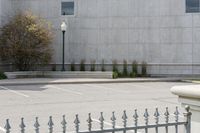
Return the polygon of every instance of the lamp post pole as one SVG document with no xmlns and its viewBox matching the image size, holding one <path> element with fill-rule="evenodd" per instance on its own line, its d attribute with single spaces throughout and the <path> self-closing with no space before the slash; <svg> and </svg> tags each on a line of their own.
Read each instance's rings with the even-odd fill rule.
<svg viewBox="0 0 200 133">
<path fill-rule="evenodd" d="M 63 51 L 62 55 L 63 53 L 62 58 L 62 71 L 65 71 L 65 31 L 62 31 L 63 35 L 63 50 L 62 53 Z"/>
<path fill-rule="evenodd" d="M 65 33 L 67 29 L 67 25 L 64 20 L 61 25 L 61 29 L 63 36 L 63 41 L 62 54 L 62 67 L 61 71 L 65 71 Z"/>
</svg>

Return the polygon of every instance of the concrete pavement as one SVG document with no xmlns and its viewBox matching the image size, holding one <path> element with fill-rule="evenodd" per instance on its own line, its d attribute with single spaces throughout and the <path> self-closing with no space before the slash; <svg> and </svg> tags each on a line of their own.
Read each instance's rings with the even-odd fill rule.
<svg viewBox="0 0 200 133">
<path fill-rule="evenodd" d="M 47 132 L 48 128 L 47 124 L 48 122 L 48 118 L 51 114 L 55 125 L 54 128 L 55 132 L 61 133 L 61 125 L 62 115 L 66 113 L 67 125 L 67 131 L 74 131 L 74 123 L 75 115 L 79 114 L 80 119 L 81 123 L 81 130 L 87 129 L 87 123 L 88 113 L 91 112 L 94 120 L 94 128 L 99 129 L 99 125 L 98 120 L 100 116 L 100 111 L 104 112 L 104 116 L 106 123 L 107 121 L 106 127 L 110 127 L 110 118 L 112 114 L 112 111 L 116 111 L 117 122 L 117 126 L 123 126 L 121 117 L 122 117 L 123 110 L 127 110 L 128 121 L 128 125 L 133 125 L 133 117 L 134 109 L 138 109 L 139 119 L 143 120 L 143 115 L 145 108 L 148 108 L 151 119 L 156 107 L 158 107 L 162 118 L 165 111 L 165 107 L 169 107 L 169 112 L 171 113 L 171 117 L 174 118 L 173 113 L 175 111 L 175 107 L 179 106 L 181 111 L 179 104 L 175 95 L 171 94 L 170 89 L 173 86 L 189 85 L 193 83 L 171 82 L 135 82 L 134 83 L 130 83 L 90 84 L 55 84 L 12 86 L 0 86 L 0 108 L 1 106 L 0 115 L 0 129 L 4 127 L 5 121 L 8 118 L 10 118 L 11 130 L 13 132 L 19 132 L 20 117 L 24 117 L 27 132 L 34 132 L 34 128 L 33 125 L 35 121 L 35 117 L 38 116 L 40 125 L 41 132 Z M 153 119 L 150 123 L 155 121 Z M 4 133 L 2 130 L 0 133 Z"/>
</svg>

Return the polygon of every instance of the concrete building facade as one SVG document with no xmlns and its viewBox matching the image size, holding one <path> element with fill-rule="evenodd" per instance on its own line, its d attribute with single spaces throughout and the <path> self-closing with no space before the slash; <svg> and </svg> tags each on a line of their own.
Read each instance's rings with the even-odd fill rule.
<svg viewBox="0 0 200 133">
<path fill-rule="evenodd" d="M 106 64 L 112 64 L 112 60 L 116 60 L 121 64 L 125 58 L 130 63 L 134 60 L 139 62 L 146 61 L 148 65 L 148 73 L 158 75 L 176 74 L 174 75 L 200 74 L 200 15 L 198 12 L 192 13 L 186 12 L 186 0 L 0 0 L 1 4 L 0 11 L 0 18 L 1 24 L 6 23 L 6 16 L 13 15 L 19 10 L 24 11 L 29 10 L 52 23 L 55 36 L 52 46 L 54 48 L 53 63 L 57 64 L 61 64 L 62 56 L 62 34 L 60 29 L 60 25 L 63 20 L 68 20 L 68 28 L 66 34 L 66 63 L 70 63 L 72 61 L 79 63 L 81 59 L 85 59 L 88 63 L 92 60 L 96 60 L 97 63 L 101 63 L 102 59 L 104 59 Z M 74 2 L 74 15 L 62 15 L 62 2 Z"/>
</svg>

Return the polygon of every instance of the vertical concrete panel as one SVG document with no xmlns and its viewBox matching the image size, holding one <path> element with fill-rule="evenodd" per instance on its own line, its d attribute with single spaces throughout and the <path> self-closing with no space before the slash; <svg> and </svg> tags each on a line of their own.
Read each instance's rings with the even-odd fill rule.
<svg viewBox="0 0 200 133">
<path fill-rule="evenodd" d="M 7 21 L 11 18 L 9 17 L 13 16 L 14 12 L 14 8 L 12 11 L 11 8 L 12 10 L 11 1 L 9 0 L 1 0 L 0 3 L 1 4 L 0 7 L 0 16 L 1 22 L 0 20 L 1 25 L 4 25 L 6 22 L 7 24 Z"/>
<path fill-rule="evenodd" d="M 176 63 L 176 45 L 170 44 L 164 44 L 160 46 L 161 50 L 160 64 L 161 63 Z"/>
<path fill-rule="evenodd" d="M 2 24 L 2 14 L 3 16 L 2 11 L 2 2 L 3 4 L 2 0 L 0 0 L 0 28 Z"/>
<path fill-rule="evenodd" d="M 176 48 L 176 63 L 179 63 L 192 64 L 193 60 L 192 62 L 192 45 L 190 44 L 184 44 L 178 45 L 177 43 Z"/>
<path fill-rule="evenodd" d="M 200 52 L 200 47 L 199 43 L 195 43 L 197 44 L 193 44 L 193 54 L 192 52 L 193 59 L 193 63 L 196 64 L 200 64 L 200 58 L 199 60 L 200 54 L 199 50 Z"/>
<path fill-rule="evenodd" d="M 192 21 L 193 19 L 193 26 L 194 28 L 198 27 L 199 29 L 200 25 L 200 15 L 198 14 L 193 14 L 191 15 L 190 16 Z"/>
</svg>

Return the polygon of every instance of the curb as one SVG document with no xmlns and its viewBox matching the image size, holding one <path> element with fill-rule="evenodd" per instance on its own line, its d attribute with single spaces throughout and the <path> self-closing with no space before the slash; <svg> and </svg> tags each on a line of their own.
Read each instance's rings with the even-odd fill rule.
<svg viewBox="0 0 200 133">
<path fill-rule="evenodd" d="M 137 79 L 129 80 L 118 79 L 114 80 L 109 80 L 101 81 L 103 80 L 95 81 L 90 80 L 92 81 L 65 81 L 49 82 L 37 82 L 39 81 L 31 82 L 10 82 L 0 83 L 0 86 L 15 86 L 19 85 L 17 86 L 23 85 L 21 86 L 26 85 L 37 85 L 52 84 L 96 84 L 111 83 L 132 83 L 136 82 L 134 83 L 145 82 L 180 82 L 184 80 L 180 79 L 139 79 L 135 80 Z"/>
<path fill-rule="evenodd" d="M 199 84 L 200 82 L 200 81 L 190 80 L 180 80 L 183 82 L 190 83 L 194 83 Z"/>
</svg>

